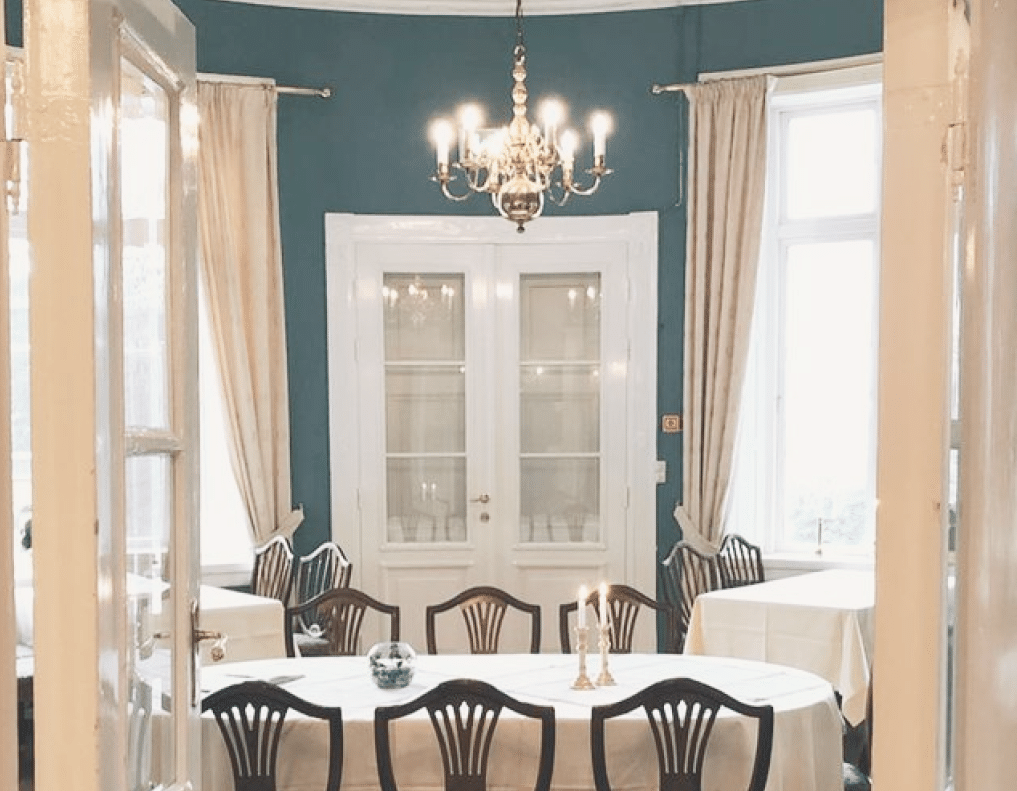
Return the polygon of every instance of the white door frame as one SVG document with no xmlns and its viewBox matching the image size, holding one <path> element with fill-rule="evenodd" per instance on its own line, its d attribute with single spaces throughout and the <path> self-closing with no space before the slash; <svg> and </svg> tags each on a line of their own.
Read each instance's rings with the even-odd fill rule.
<svg viewBox="0 0 1017 791">
<path fill-rule="evenodd" d="M 180 79 L 183 132 L 177 142 L 183 157 L 172 160 L 171 171 L 182 190 L 187 227 L 172 229 L 175 255 L 183 257 L 192 274 L 171 300 L 183 300 L 194 317 L 195 227 L 197 116 L 194 105 L 195 45 L 193 26 L 169 0 L 33 0 L 24 32 L 31 150 L 29 236 L 32 245 L 31 340 L 33 507 L 33 549 L 35 564 L 35 745 L 54 752 L 36 763 L 36 788 L 82 791 L 115 791 L 126 788 L 126 636 L 123 516 L 123 412 L 116 266 L 120 244 L 119 173 L 113 168 L 121 35 L 131 33 L 154 50 L 161 68 Z M 173 572 L 180 595 L 196 593 L 195 573 L 187 553 L 197 539 L 189 529 L 174 544 L 179 553 Z M 185 603 L 174 597 L 174 645 L 177 657 L 188 657 L 192 635 Z M 201 753 L 193 740 L 173 768 L 181 787 L 188 787 Z M 174 671 L 174 689 L 188 689 L 187 672 L 180 661 Z M 196 717 L 177 727 L 177 739 L 197 733 Z M 196 505 L 196 463 L 188 489 Z M 194 337 L 196 326 L 175 329 Z"/>
<path fill-rule="evenodd" d="M 353 268 L 356 246 L 363 242 L 410 243 L 417 242 L 520 245 L 555 242 L 625 242 L 630 250 L 629 304 L 642 306 L 628 312 L 630 346 L 628 360 L 626 424 L 629 441 L 626 463 L 629 497 L 625 582 L 643 590 L 655 591 L 656 494 L 657 258 L 657 212 L 644 212 L 617 216 L 541 218 L 520 235 L 512 225 L 497 217 L 325 215 L 328 340 L 332 537 L 344 546 L 354 562 L 356 580 L 362 567 L 363 549 L 359 526 L 360 444 L 356 421 L 359 397 L 357 384 L 343 373 L 354 369 L 357 357 L 357 300 Z M 357 523 L 356 531 L 347 527 Z"/>
</svg>

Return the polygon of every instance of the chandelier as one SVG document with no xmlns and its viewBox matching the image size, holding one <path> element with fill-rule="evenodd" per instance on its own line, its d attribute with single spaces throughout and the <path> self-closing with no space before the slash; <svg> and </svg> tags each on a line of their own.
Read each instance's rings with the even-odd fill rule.
<svg viewBox="0 0 1017 791">
<path fill-rule="evenodd" d="M 481 111 L 476 105 L 468 104 L 459 109 L 458 130 L 448 119 L 439 119 L 432 125 L 431 136 L 436 148 L 437 166 L 432 179 L 440 185 L 443 194 L 452 201 L 464 201 L 474 193 L 489 193 L 493 204 L 501 215 L 516 224 L 519 232 L 524 231 L 524 224 L 543 212 L 545 197 L 560 206 L 573 194 L 586 196 L 596 192 L 603 177 L 613 172 L 606 167 L 606 137 L 611 125 L 610 116 L 600 111 L 591 117 L 593 140 L 593 166 L 586 171 L 593 178 L 587 186 L 580 185 L 575 179 L 575 157 L 579 138 L 571 129 L 558 133 L 565 109 L 560 101 L 548 100 L 542 106 L 543 130 L 527 120 L 526 53 L 523 35 L 521 0 L 516 0 L 516 38 L 513 57 L 512 119 L 508 126 L 497 129 L 483 129 Z M 456 195 L 449 185 L 458 178 L 453 171 L 461 173 L 466 186 Z M 456 139 L 458 161 L 450 163 L 451 146 Z"/>
</svg>

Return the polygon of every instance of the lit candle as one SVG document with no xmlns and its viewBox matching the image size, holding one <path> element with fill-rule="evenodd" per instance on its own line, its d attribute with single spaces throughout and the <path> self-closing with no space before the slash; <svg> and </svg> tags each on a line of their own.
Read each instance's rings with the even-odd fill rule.
<svg viewBox="0 0 1017 791">
<path fill-rule="evenodd" d="M 435 145 L 437 162 L 439 167 L 448 166 L 451 141 L 453 136 L 453 132 L 451 124 L 446 119 L 441 119 L 432 124 L 432 138 Z"/>
<path fill-rule="evenodd" d="M 607 596 L 608 586 L 606 581 L 601 582 L 599 591 L 600 595 L 599 601 L 600 605 L 600 629 L 607 629 L 608 619 L 608 613 Z"/>
<path fill-rule="evenodd" d="M 567 130 L 561 136 L 560 145 L 562 161 L 564 165 L 571 169 L 573 165 L 575 153 L 578 143 L 577 134 L 571 130 Z"/>
<path fill-rule="evenodd" d="M 580 628 L 586 628 L 586 600 L 588 596 L 588 591 L 586 585 L 581 585 L 578 591 L 577 604 L 577 626 Z"/>
<path fill-rule="evenodd" d="M 564 107 L 560 101 L 553 99 L 549 99 L 542 104 L 542 116 L 545 126 L 545 138 L 548 144 L 552 146 L 555 145 L 557 136 L 557 129 L 564 117 Z"/>
<path fill-rule="evenodd" d="M 604 158 L 606 151 L 606 136 L 610 127 L 610 117 L 605 113 L 597 113 L 592 116 L 591 122 L 591 126 L 594 138 L 594 150 L 595 164 L 597 158 Z"/>
<path fill-rule="evenodd" d="M 476 137 L 476 133 L 482 122 L 482 114 L 480 108 L 475 104 L 467 104 L 461 108 L 459 116 L 460 125 L 459 154 L 460 162 L 468 161 L 472 158 L 473 152 L 472 148 Z"/>
</svg>

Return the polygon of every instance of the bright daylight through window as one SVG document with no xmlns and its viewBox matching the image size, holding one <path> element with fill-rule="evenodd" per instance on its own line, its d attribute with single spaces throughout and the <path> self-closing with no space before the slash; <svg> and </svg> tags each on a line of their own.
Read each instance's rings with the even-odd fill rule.
<svg viewBox="0 0 1017 791">
<path fill-rule="evenodd" d="M 880 186 L 881 182 L 881 77 L 878 65 L 779 79 L 768 108 L 767 196 L 756 303 L 730 497 L 728 530 L 752 537 L 770 553 L 808 553 L 814 556 L 871 555 L 874 543 Z"/>
<path fill-rule="evenodd" d="M 219 584 L 240 584 L 248 581 L 253 557 L 253 544 L 248 519 L 231 466 L 219 373 L 213 350 L 204 291 L 199 287 L 199 343 L 200 475 L 201 496 L 200 507 L 200 547 L 203 582 Z"/>
</svg>

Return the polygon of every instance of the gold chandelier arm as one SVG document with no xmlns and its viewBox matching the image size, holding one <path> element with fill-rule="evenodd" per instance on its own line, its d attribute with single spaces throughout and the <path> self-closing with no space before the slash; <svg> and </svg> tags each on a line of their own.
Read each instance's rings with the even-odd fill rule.
<svg viewBox="0 0 1017 791">
<path fill-rule="evenodd" d="M 594 180 L 590 186 L 584 188 L 573 182 L 569 184 L 568 189 L 569 193 L 578 195 L 583 197 L 591 195 L 598 189 L 603 176 L 609 175 L 612 170 L 601 167 L 587 170 L 586 172 L 594 176 Z"/>
<path fill-rule="evenodd" d="M 457 202 L 462 202 L 466 200 L 471 196 L 473 191 L 469 187 L 467 179 L 467 191 L 461 195 L 454 194 L 449 188 L 448 184 L 456 178 L 450 175 L 447 169 L 437 171 L 431 176 L 431 180 L 439 184 L 443 195 L 448 199 Z"/>
</svg>

